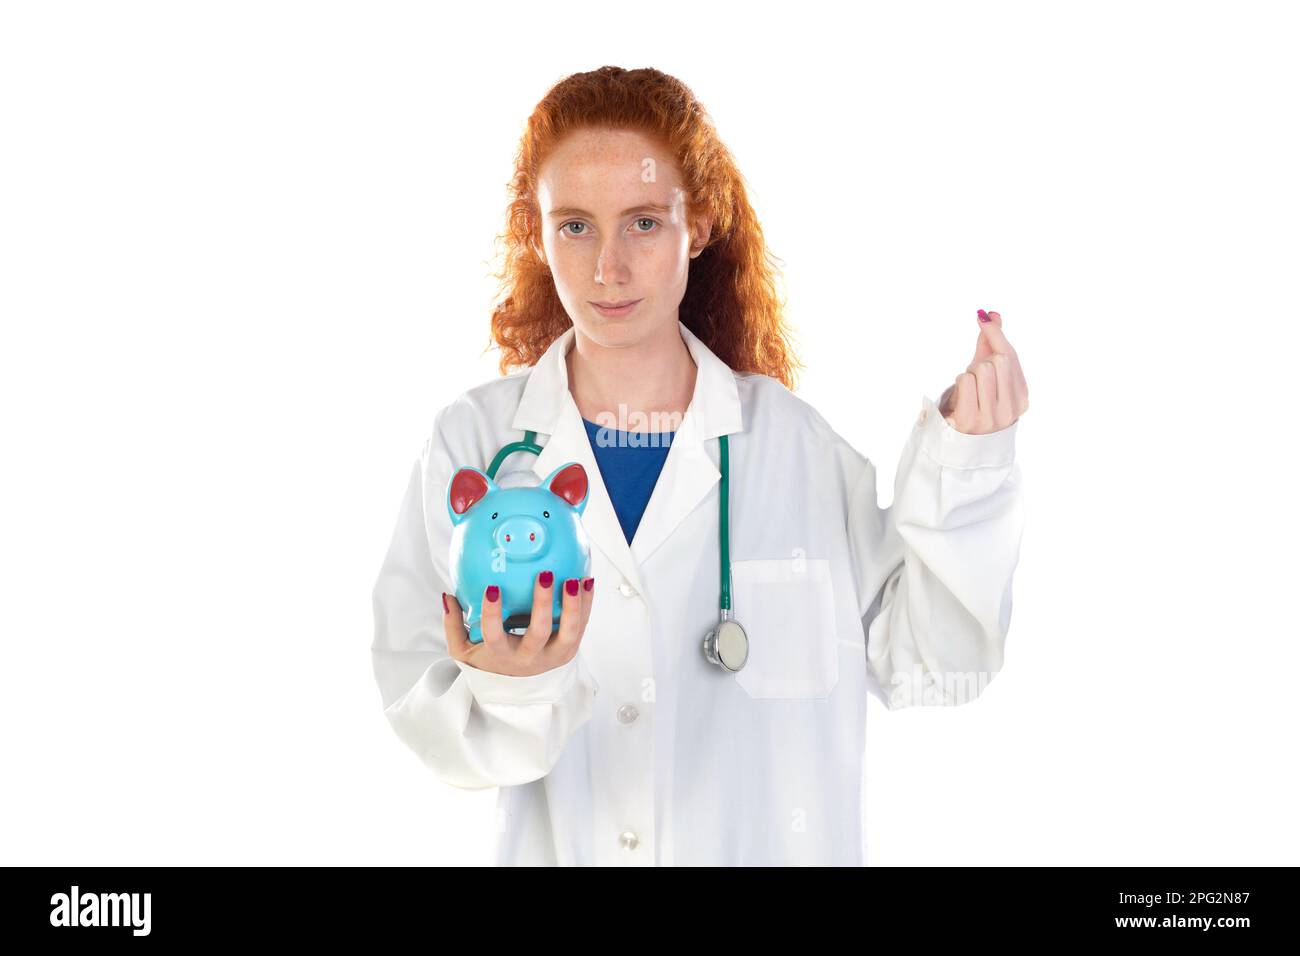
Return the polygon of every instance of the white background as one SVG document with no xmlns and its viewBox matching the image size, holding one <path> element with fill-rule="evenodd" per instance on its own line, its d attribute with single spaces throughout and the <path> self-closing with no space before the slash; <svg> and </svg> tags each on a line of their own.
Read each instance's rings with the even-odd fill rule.
<svg viewBox="0 0 1300 956">
<path fill-rule="evenodd" d="M 490 863 L 496 792 L 446 787 L 390 731 L 370 669 L 371 593 L 409 474 L 438 407 L 499 372 L 487 339 L 494 249 L 521 124 L 549 85 L 576 70 L 651 65 L 682 78 L 701 99 L 742 168 L 771 248 L 781 259 L 802 369 L 797 390 L 879 468 L 881 505 L 923 394 L 936 398 L 972 357 L 978 308 L 997 310 L 1025 368 L 1033 404 L 1017 431 L 1028 506 L 1005 669 L 979 700 L 959 708 L 869 709 L 866 813 L 870 864 L 1296 864 L 1296 592 L 1297 147 L 1295 6 L 1263 3 L 530 4 L 7 3 L 0 7 L 0 381 L 3 468 L 0 855 L 4 864 Z"/>
</svg>

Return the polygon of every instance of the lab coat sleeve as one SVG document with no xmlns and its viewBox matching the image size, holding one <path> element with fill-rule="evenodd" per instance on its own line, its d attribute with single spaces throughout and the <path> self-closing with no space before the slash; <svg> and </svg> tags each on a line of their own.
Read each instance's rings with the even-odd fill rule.
<svg viewBox="0 0 1300 956">
<path fill-rule="evenodd" d="M 448 560 L 451 526 L 444 502 L 451 469 L 473 459 L 454 456 L 440 428 L 444 413 L 440 412 L 431 438 L 413 467 L 392 538 L 373 590 L 374 630 L 372 661 L 385 715 L 399 738 L 444 782 L 460 788 L 475 789 L 521 784 L 547 775 L 574 731 L 590 718 L 597 686 L 579 651 L 568 663 L 536 675 L 510 676 L 479 669 L 449 656 L 445 639 L 441 592 L 450 594 Z"/>
<path fill-rule="evenodd" d="M 849 534 L 866 642 L 868 689 L 892 710 L 907 706 L 966 703 L 978 696 L 1001 668 L 1012 608 L 1012 581 L 1025 519 L 1021 474 L 1014 459 L 1016 424 L 989 434 L 967 435 L 948 424 L 933 401 L 923 396 L 923 413 L 912 431 L 898 465 L 893 503 L 887 510 L 877 507 L 875 468 L 866 459 L 850 493 Z"/>
</svg>

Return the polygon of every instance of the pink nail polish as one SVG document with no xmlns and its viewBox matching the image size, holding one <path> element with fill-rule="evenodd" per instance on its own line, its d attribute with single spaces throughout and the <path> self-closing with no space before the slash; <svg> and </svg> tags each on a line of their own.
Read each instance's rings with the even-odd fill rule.
<svg viewBox="0 0 1300 956">
<path fill-rule="evenodd" d="M 583 586 L 586 591 L 590 592 L 594 584 L 594 576 L 585 580 Z"/>
<path fill-rule="evenodd" d="M 568 579 L 565 584 L 566 592 L 571 596 L 576 596 L 578 593 L 578 579 Z"/>
<path fill-rule="evenodd" d="M 544 588 L 551 588 L 553 581 L 553 571 L 547 570 L 540 574 L 539 579 L 540 585 Z"/>
<path fill-rule="evenodd" d="M 444 610 L 444 614 L 449 613 L 449 608 L 445 591 L 442 594 L 442 602 Z"/>
<path fill-rule="evenodd" d="M 985 310 L 981 309 L 977 311 L 978 313 L 979 320 L 983 323 L 991 322 L 991 318 L 990 318 Z"/>
<path fill-rule="evenodd" d="M 494 603 L 498 601 L 499 597 L 499 587 L 495 585 L 492 585 L 487 588 L 487 600 Z"/>
</svg>

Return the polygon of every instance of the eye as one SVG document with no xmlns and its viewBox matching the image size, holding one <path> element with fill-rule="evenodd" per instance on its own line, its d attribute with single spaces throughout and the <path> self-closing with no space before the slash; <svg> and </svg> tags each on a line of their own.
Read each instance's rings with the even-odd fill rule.
<svg viewBox="0 0 1300 956">
<path fill-rule="evenodd" d="M 494 520 L 498 517 L 498 512 L 493 512 L 492 517 L 491 515 L 493 521 Z"/>
<path fill-rule="evenodd" d="M 657 226 L 658 224 L 657 220 L 649 217 L 640 217 L 634 222 L 639 223 L 649 222 L 652 226 Z M 645 229 L 637 231 L 644 232 L 642 233 L 652 231 L 649 229 Z"/>
<path fill-rule="evenodd" d="M 545 510 L 544 509 L 543 515 L 545 518 L 549 518 L 549 511 Z"/>
<path fill-rule="evenodd" d="M 574 226 L 585 227 L 586 224 L 579 221 L 570 221 L 563 224 L 559 229 L 563 230 L 570 226 Z M 572 237 L 580 234 L 578 233 L 574 232 L 569 232 Z"/>
</svg>

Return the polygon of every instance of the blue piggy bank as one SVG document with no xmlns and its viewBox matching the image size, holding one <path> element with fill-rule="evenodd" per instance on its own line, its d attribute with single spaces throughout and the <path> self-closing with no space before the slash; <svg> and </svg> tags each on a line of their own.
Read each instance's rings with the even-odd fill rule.
<svg viewBox="0 0 1300 956">
<path fill-rule="evenodd" d="M 590 576 L 590 544 L 580 518 L 589 497 L 588 475 L 582 465 L 572 461 L 554 470 L 539 486 L 502 488 L 478 468 L 462 467 L 450 478 L 446 504 L 453 526 L 449 557 L 450 583 L 465 615 L 471 643 L 482 642 L 482 603 L 487 586 L 495 584 L 500 588 L 503 629 L 524 629 L 531 618 L 535 580 L 543 570 L 553 571 L 552 632 L 558 630 L 562 605 L 562 589 L 565 579 Z"/>
</svg>

